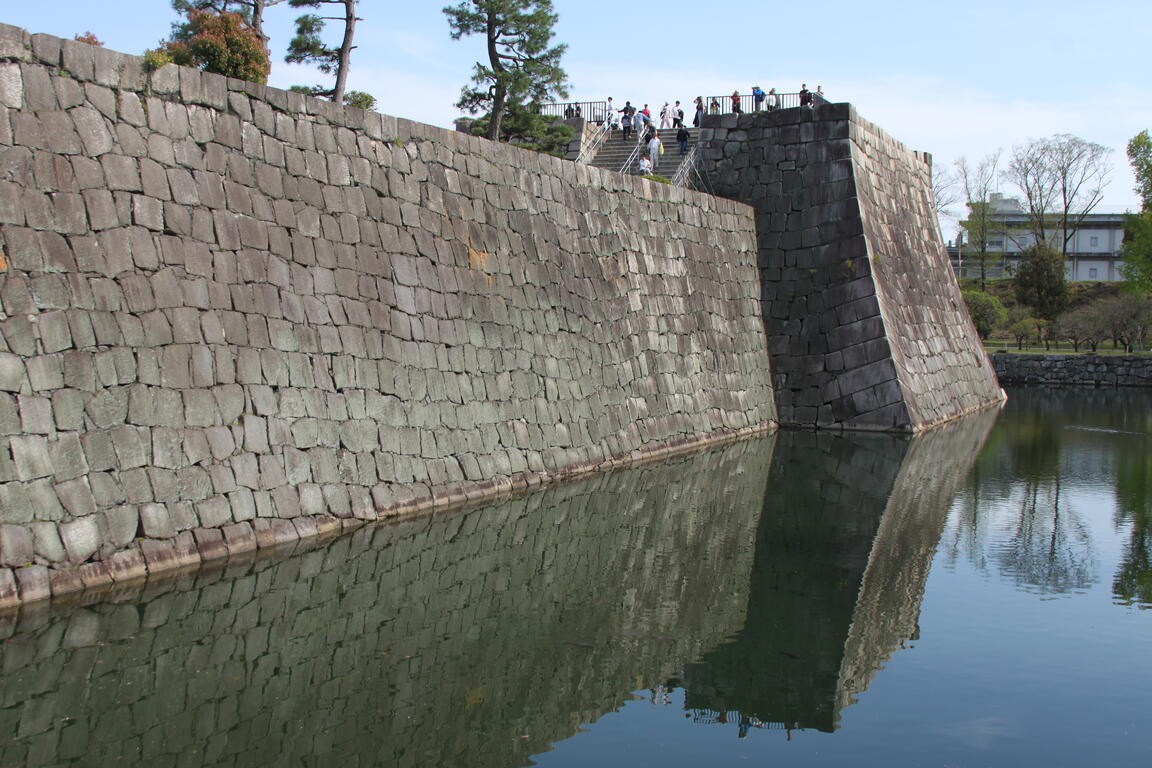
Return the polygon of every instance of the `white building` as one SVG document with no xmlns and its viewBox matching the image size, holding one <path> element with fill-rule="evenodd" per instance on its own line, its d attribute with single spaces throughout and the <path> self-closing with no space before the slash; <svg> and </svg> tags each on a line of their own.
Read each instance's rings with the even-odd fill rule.
<svg viewBox="0 0 1152 768">
<path fill-rule="evenodd" d="M 1071 281 L 1118 281 L 1122 279 L 1120 272 L 1125 214 L 1101 213 L 1089 213 L 1068 242 L 1065 270 L 1066 278 Z M 988 251 L 996 257 L 986 266 L 987 278 L 992 279 L 1010 277 L 1019 261 L 1020 252 L 1032 245 L 1034 240 L 1028 229 L 1028 216 L 1018 200 L 993 193 L 990 202 L 996 223 L 994 229 L 997 233 L 989 238 Z M 958 239 L 957 243 L 949 246 L 948 250 L 958 276 L 969 278 L 980 276 L 980 265 L 975 253 L 966 242 Z M 1053 246 L 1059 249 L 1059 233 Z"/>
</svg>

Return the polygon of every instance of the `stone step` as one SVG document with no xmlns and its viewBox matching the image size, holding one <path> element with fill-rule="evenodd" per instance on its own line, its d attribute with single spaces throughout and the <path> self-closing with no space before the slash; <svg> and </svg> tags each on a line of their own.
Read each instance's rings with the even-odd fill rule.
<svg viewBox="0 0 1152 768">
<path fill-rule="evenodd" d="M 636 145 L 635 134 L 625 141 L 622 130 L 615 130 L 605 140 L 591 164 L 597 167 L 618 171 L 632 153 Z M 658 129 L 657 132 L 666 150 L 657 163 L 657 171 L 671 173 L 680 163 L 676 135 L 679 129 Z M 692 134 L 689 146 L 694 142 L 698 135 L 698 129 L 689 129 Z M 638 171 L 638 158 L 633 163 L 636 167 L 630 170 L 634 173 Z"/>
</svg>

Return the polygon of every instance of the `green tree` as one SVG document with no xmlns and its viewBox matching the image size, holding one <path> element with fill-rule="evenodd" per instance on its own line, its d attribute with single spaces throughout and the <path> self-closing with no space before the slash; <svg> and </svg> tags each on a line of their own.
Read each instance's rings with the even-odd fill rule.
<svg viewBox="0 0 1152 768">
<path fill-rule="evenodd" d="M 1138 214 L 1126 216 L 1123 247 L 1123 264 L 1121 268 L 1121 274 L 1128 286 L 1135 291 L 1146 294 L 1152 293 L 1152 209 L 1147 209 Z"/>
<path fill-rule="evenodd" d="M 1040 321 L 1033 317 L 1027 317 L 1016 322 L 1009 326 L 1008 332 L 1015 340 L 1017 344 L 1018 350 L 1022 348 L 1024 340 L 1034 336 L 1039 336 L 1040 332 Z"/>
<path fill-rule="evenodd" d="M 1142 200 L 1142 210 L 1146 212 L 1152 209 L 1152 139 L 1147 128 L 1131 139 L 1127 145 L 1127 154 L 1137 182 L 1135 190 Z"/>
<path fill-rule="evenodd" d="M 1126 216 L 1121 274 L 1131 289 L 1146 294 L 1152 293 L 1152 140 L 1147 129 L 1131 139 L 1127 146 L 1127 154 L 1136 179 L 1135 191 L 1141 197 L 1142 209 L 1140 214 Z"/>
<path fill-rule="evenodd" d="M 1063 254 L 1046 244 L 1041 243 L 1030 246 L 1021 252 L 1015 278 L 1016 297 L 1019 302 L 1032 308 L 1038 317 L 1048 320 L 1054 320 L 1063 310 L 1067 302 L 1067 286 L 1065 272 L 1065 260 Z"/>
<path fill-rule="evenodd" d="M 551 0 L 471 0 L 444 9 L 454 41 L 475 34 L 485 35 L 488 63 L 476 62 L 471 86 L 464 87 L 456 107 L 470 114 L 487 113 L 487 137 L 496 140 L 503 135 L 502 124 L 514 106 L 533 110 L 549 97 L 567 97 L 567 75 L 560 65 L 560 59 L 566 49 L 565 44 L 550 46 L 557 17 Z"/>
<path fill-rule="evenodd" d="M 962 291 L 962 295 L 979 336 L 984 339 L 1006 322 L 1008 314 L 1000 300 L 987 292 L 974 290 Z"/>
<path fill-rule="evenodd" d="M 289 5 L 294 8 L 311 8 L 318 9 L 332 5 L 343 6 L 343 16 L 322 16 L 314 14 L 305 14 L 296 19 L 296 34 L 290 42 L 285 60 L 290 63 L 312 64 L 325 74 L 336 76 L 332 89 L 319 86 L 293 88 L 317 96 L 327 98 L 344 104 L 347 79 L 350 67 L 351 51 L 355 48 L 353 44 L 356 22 L 361 20 L 356 14 L 357 0 L 289 0 Z M 330 47 L 323 42 L 321 35 L 326 24 L 329 20 L 344 21 L 344 33 L 339 47 Z"/>
<path fill-rule="evenodd" d="M 575 131 L 571 126 L 564 124 L 560 118 L 544 116 L 535 109 L 513 103 L 508 105 L 504 118 L 501 122 L 500 134 L 497 138 L 501 141 L 514 144 L 522 148 L 534 150 L 560 157 L 565 155 Z M 489 136 L 490 117 L 486 115 L 472 122 L 470 131 L 474 136 Z"/>
<path fill-rule="evenodd" d="M 179 39 L 173 38 L 161 44 L 160 52 L 167 55 L 172 62 L 239 79 L 260 83 L 266 82 L 270 69 L 269 55 L 263 41 L 239 14 L 228 12 L 218 13 L 193 9 L 188 12 L 186 35 Z"/>
<path fill-rule="evenodd" d="M 238 13 L 267 47 L 268 38 L 263 31 L 264 12 L 266 8 L 286 2 L 286 0 L 172 0 L 171 5 L 176 12 L 187 19 L 192 11 L 205 11 L 217 14 L 228 13 Z M 174 41 L 186 41 L 190 35 L 189 22 L 186 20 L 173 23 L 170 39 Z"/>
</svg>

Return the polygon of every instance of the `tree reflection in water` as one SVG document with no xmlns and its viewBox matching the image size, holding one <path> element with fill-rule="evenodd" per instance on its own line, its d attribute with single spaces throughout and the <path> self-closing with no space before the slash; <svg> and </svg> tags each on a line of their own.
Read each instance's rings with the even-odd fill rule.
<svg viewBox="0 0 1152 768">
<path fill-rule="evenodd" d="M 1023 588 L 1056 594 L 1085 590 L 1100 581 L 1098 551 L 1085 510 L 1114 497 L 1116 530 L 1129 529 L 1129 541 L 1113 579 L 1113 592 L 1119 602 L 1147 606 L 1152 603 L 1152 454 L 1150 450 L 1152 394 L 1142 390 L 1102 390 L 1064 389 L 1021 392 L 1019 397 L 1010 397 L 996 430 L 985 447 L 953 509 L 953 523 L 942 544 L 942 554 L 951 564 L 965 558 L 980 570 L 995 569 Z"/>
</svg>

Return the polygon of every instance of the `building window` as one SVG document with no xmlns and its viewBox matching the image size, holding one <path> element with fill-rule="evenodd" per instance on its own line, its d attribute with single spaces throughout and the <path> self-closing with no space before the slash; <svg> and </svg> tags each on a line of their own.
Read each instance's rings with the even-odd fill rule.
<svg viewBox="0 0 1152 768">
<path fill-rule="evenodd" d="M 989 247 L 1002 247 L 1004 243 L 1003 239 L 997 238 L 995 239 L 989 239 L 988 244 Z"/>
<path fill-rule="evenodd" d="M 1094 247 L 1098 246 L 1099 242 L 1098 236 L 1090 236 L 1090 247 Z"/>
<path fill-rule="evenodd" d="M 1089 268 L 1089 279 L 1096 279 L 1098 275 L 1098 272 L 1097 268 Z M 1097 238 L 1093 238 L 1094 241 Z"/>
</svg>

